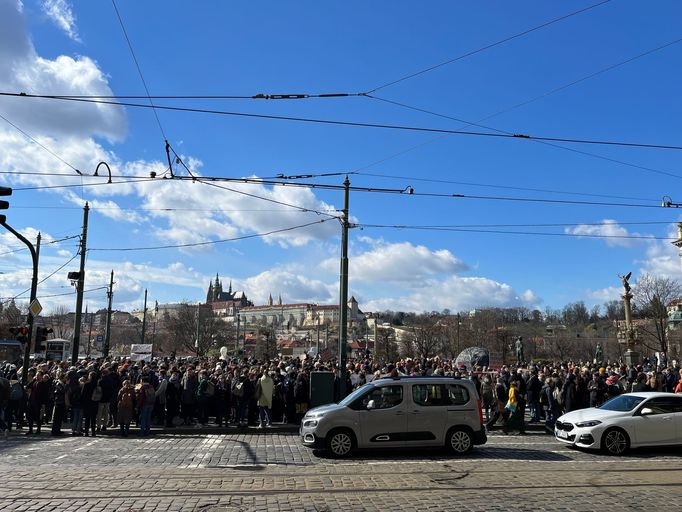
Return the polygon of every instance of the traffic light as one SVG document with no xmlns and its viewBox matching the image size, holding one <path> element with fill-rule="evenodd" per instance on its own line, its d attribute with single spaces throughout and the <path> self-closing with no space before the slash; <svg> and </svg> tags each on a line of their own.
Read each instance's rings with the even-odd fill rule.
<svg viewBox="0 0 682 512">
<path fill-rule="evenodd" d="M 0 187 L 0 196 L 8 196 L 12 195 L 12 189 L 8 187 Z M 9 208 L 9 201 L 0 200 L 0 210 L 5 210 Z M 0 215 L 0 224 L 4 224 L 6 220 L 6 215 Z"/>
<path fill-rule="evenodd" d="M 12 327 L 9 329 L 10 333 L 14 336 L 16 340 L 22 343 L 26 342 L 28 338 L 27 337 L 29 332 L 28 327 L 24 326 L 20 326 L 18 327 Z"/>
<path fill-rule="evenodd" d="M 47 335 L 53 332 L 53 328 L 41 327 L 37 327 L 36 332 L 35 352 L 40 352 L 44 351 L 46 347 L 41 344 L 47 341 Z"/>
</svg>

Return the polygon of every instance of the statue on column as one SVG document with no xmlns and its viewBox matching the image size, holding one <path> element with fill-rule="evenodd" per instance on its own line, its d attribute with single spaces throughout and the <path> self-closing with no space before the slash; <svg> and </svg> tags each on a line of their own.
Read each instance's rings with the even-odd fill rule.
<svg viewBox="0 0 682 512">
<path fill-rule="evenodd" d="M 522 338 L 521 336 L 517 336 L 515 343 L 515 350 L 517 359 L 517 363 L 521 364 L 525 360 L 524 356 L 524 352 Z"/>
<path fill-rule="evenodd" d="M 600 343 L 598 342 L 596 346 L 595 357 L 595 361 L 596 363 L 600 363 L 603 359 L 603 349 Z"/>
<path fill-rule="evenodd" d="M 629 272 L 627 275 L 623 276 L 619 276 L 621 279 L 626 294 L 629 294 L 631 290 L 631 286 L 629 284 L 629 280 L 633 272 Z"/>
</svg>

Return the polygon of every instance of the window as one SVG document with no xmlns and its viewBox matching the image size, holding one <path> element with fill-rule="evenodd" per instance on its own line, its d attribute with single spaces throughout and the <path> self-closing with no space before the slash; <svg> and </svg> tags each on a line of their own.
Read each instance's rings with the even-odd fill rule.
<svg viewBox="0 0 682 512">
<path fill-rule="evenodd" d="M 643 407 L 647 407 L 653 410 L 655 414 L 667 414 L 675 412 L 676 409 L 675 404 L 676 401 L 671 400 L 670 398 L 665 397 L 663 398 L 655 398 L 643 404 Z"/>
<path fill-rule="evenodd" d="M 366 409 L 369 401 L 374 400 L 374 409 L 386 409 L 394 407 L 402 403 L 403 399 L 403 385 L 394 385 L 392 386 L 380 386 L 382 387 L 369 386 L 371 390 L 356 399 L 350 406 L 352 409 L 359 410 Z"/>
<path fill-rule="evenodd" d="M 457 384 L 419 384 L 412 387 L 412 395 L 414 403 L 421 406 L 442 406 L 463 405 L 469 402 L 470 397 L 469 393 L 465 387 Z"/>
<path fill-rule="evenodd" d="M 455 384 L 447 385 L 450 405 L 463 405 L 469 402 L 470 397 L 467 389 L 463 386 Z"/>
<path fill-rule="evenodd" d="M 412 387 L 412 395 L 414 403 L 421 406 L 440 406 L 449 405 L 449 401 L 444 384 L 417 384 Z"/>
</svg>

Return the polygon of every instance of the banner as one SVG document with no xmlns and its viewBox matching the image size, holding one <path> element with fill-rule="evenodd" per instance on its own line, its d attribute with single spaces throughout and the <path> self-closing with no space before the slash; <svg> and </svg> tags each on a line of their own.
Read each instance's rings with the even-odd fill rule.
<svg viewBox="0 0 682 512">
<path fill-rule="evenodd" d="M 152 357 L 152 344 L 131 344 L 131 350 L 130 359 L 133 361 L 150 361 Z"/>
</svg>

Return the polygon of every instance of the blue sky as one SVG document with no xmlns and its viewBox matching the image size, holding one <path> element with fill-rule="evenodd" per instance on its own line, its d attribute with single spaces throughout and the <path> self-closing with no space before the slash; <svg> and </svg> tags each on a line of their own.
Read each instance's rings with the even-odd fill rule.
<svg viewBox="0 0 682 512">
<path fill-rule="evenodd" d="M 452 135 L 158 111 L 162 131 L 196 176 L 265 177 L 348 172 L 353 187 L 414 188 L 415 195 L 352 191 L 349 210 L 357 226 L 350 233 L 350 290 L 364 310 L 465 310 L 486 306 L 559 307 L 579 299 L 594 305 L 618 297 L 619 275 L 631 271 L 680 278 L 678 251 L 664 238 L 676 236 L 677 210 L 658 208 L 664 195 L 680 203 L 680 150 L 558 143 L 553 146 L 527 140 Z M 185 248 L 133 251 L 107 250 L 198 243 L 282 230 L 338 215 L 343 200 L 341 191 L 224 183 L 231 191 L 198 182 L 162 180 L 106 185 L 106 180 L 90 177 L 99 161 L 107 160 L 116 176 L 145 176 L 166 171 L 163 135 L 151 110 L 0 96 L 0 114 L 55 154 L 59 159 L 0 118 L 0 182 L 15 189 L 7 221 L 32 239 L 39 230 L 48 242 L 79 235 L 84 200 L 91 203 L 86 286 L 89 308 L 104 307 L 110 270 L 116 273 L 114 304 L 119 309 L 140 308 L 145 287 L 152 302 L 201 301 L 215 272 L 260 305 L 272 294 L 290 302 L 337 302 L 340 225 L 334 220 L 264 237 Z M 486 126 L 477 127 L 365 97 L 297 100 L 155 100 L 158 104 L 273 115 L 490 132 L 494 129 L 539 136 L 676 145 L 679 137 L 682 36 L 679 25 L 682 7 L 674 0 L 652 3 L 612 0 L 538 30 L 374 92 L 374 96 Z M 298 93 L 364 92 L 597 3 L 519 2 L 365 2 L 277 4 L 117 0 L 117 5 L 151 95 L 240 95 Z M 146 94 L 111 1 L 71 2 L 64 0 L 0 0 L 0 91 L 72 95 L 142 95 Z M 76 304 L 65 272 L 77 269 L 76 238 L 42 246 L 38 296 L 47 308 Z M 0 234 L 0 297 L 15 297 L 31 285 L 28 255 L 10 234 Z M 344 175 L 312 177 L 301 182 L 341 185 Z M 624 203 L 650 207 L 563 204 L 546 200 Z M 674 41 L 671 45 L 554 92 L 562 87 Z M 542 201 L 439 197 L 427 194 L 508 197 Z M 175 174 L 186 176 L 188 171 L 176 165 Z M 69 166 L 89 176 L 80 179 Z"/>
</svg>

